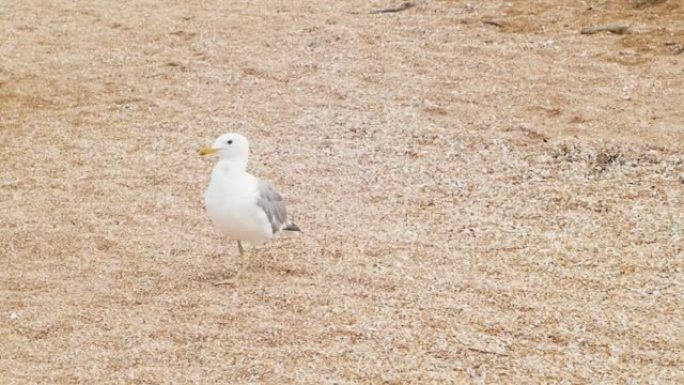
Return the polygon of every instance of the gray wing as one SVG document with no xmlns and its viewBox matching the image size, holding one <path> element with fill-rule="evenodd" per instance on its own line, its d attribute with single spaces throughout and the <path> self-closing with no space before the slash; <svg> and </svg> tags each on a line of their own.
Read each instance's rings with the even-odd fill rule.
<svg viewBox="0 0 684 385">
<path fill-rule="evenodd" d="M 282 197 L 270 182 L 259 179 L 257 182 L 258 193 L 257 204 L 265 213 L 269 221 L 274 234 L 282 229 L 283 225 L 287 223 L 287 215 L 284 201 Z"/>
</svg>

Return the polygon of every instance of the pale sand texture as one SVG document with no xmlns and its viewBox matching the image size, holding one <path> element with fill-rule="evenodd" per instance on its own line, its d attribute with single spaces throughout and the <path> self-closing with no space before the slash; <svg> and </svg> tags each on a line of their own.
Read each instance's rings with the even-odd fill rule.
<svg viewBox="0 0 684 385">
<path fill-rule="evenodd" d="M 684 6 L 682 2 L 536 1 L 423 1 L 403 12 L 369 15 L 370 11 L 400 5 L 400 1 L 87 1 L 1 1 L 0 15 L 0 384 L 191 384 L 362 384 L 535 383 L 684 384 L 684 53 Z M 227 130 L 244 133 L 252 143 L 251 173 L 273 180 L 287 198 L 291 217 L 305 232 L 300 236 L 281 237 L 260 248 L 238 287 L 213 285 L 235 274 L 238 259 L 234 244 L 225 245 L 203 213 L 202 196 L 213 162 L 197 156 L 196 150 Z M 620 23 L 630 25 L 627 34 L 580 34 L 581 28 Z"/>
</svg>

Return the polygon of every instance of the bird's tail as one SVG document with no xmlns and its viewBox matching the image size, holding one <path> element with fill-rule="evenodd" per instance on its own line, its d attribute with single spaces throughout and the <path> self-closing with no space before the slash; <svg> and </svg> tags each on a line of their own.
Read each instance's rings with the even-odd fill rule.
<svg viewBox="0 0 684 385">
<path fill-rule="evenodd" d="M 282 230 L 287 231 L 294 231 L 301 232 L 301 229 L 295 224 L 291 222 L 288 222 Z"/>
</svg>

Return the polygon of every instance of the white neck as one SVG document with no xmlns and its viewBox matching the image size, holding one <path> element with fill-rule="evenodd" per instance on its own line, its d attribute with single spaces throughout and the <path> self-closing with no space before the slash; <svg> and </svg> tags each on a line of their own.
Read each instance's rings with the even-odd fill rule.
<svg viewBox="0 0 684 385">
<path fill-rule="evenodd" d="M 243 173 L 246 171 L 247 163 L 247 159 L 220 159 L 214 168 L 214 172 L 227 173 Z"/>
</svg>

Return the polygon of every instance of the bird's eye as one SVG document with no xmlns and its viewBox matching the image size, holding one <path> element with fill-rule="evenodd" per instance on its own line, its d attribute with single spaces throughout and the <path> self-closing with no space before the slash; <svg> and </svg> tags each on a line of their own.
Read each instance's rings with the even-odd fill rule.
<svg viewBox="0 0 684 385">
<path fill-rule="evenodd" d="M 227 143 L 228 145 L 229 143 L 229 145 L 233 143 L 233 141 L 232 140 L 228 140 Z"/>
</svg>

